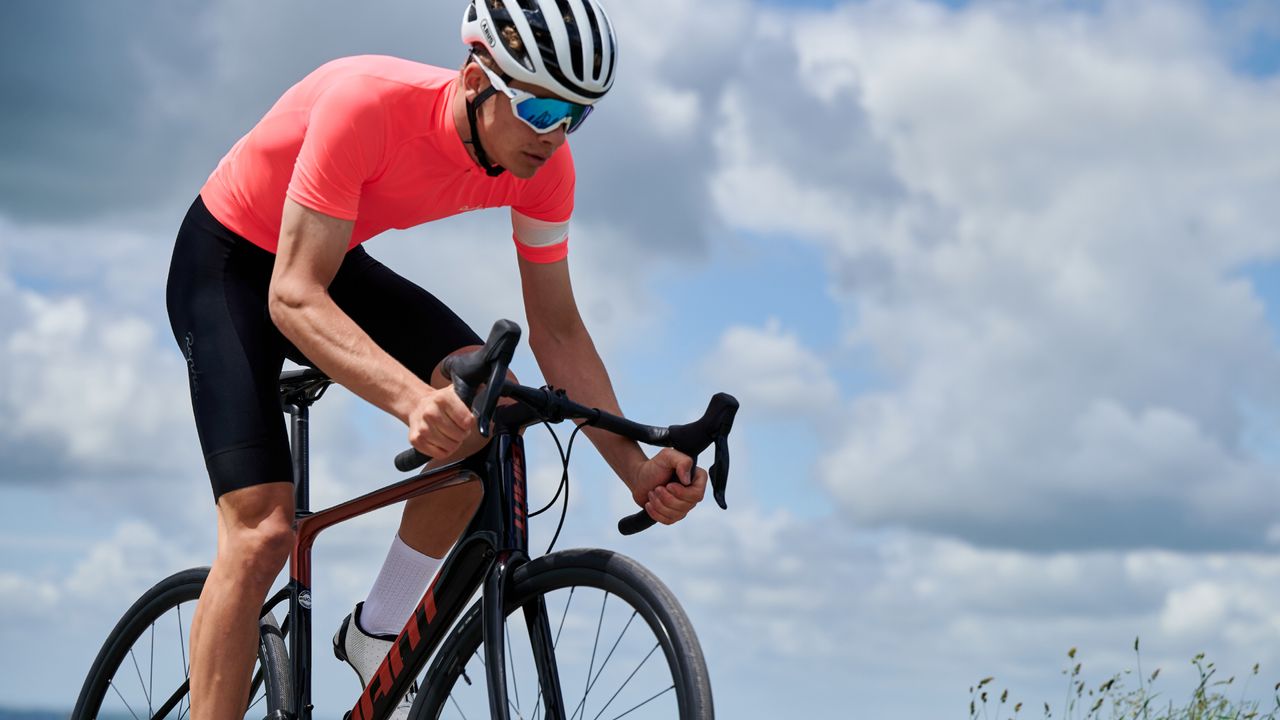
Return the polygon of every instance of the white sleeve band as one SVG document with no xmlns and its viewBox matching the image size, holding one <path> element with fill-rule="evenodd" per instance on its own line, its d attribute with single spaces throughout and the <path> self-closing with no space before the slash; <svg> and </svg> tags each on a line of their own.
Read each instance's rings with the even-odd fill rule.
<svg viewBox="0 0 1280 720">
<path fill-rule="evenodd" d="M 569 227 L 569 221 L 557 222 L 549 222 L 531 218 L 512 209 L 511 216 L 513 231 L 516 239 L 520 244 L 530 247 L 546 247 L 558 244 L 567 240 Z"/>
</svg>

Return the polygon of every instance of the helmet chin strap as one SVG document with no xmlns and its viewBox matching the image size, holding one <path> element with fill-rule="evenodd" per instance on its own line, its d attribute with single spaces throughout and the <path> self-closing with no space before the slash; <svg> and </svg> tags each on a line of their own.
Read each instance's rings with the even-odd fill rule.
<svg viewBox="0 0 1280 720">
<path fill-rule="evenodd" d="M 492 96 L 498 92 L 492 85 L 479 93 L 474 100 L 468 100 L 466 104 L 467 113 L 470 129 L 471 139 L 469 143 L 473 145 L 478 162 L 489 177 L 496 177 L 505 172 L 505 168 L 492 163 L 483 147 L 479 137 L 477 122 L 477 109 Z"/>
</svg>

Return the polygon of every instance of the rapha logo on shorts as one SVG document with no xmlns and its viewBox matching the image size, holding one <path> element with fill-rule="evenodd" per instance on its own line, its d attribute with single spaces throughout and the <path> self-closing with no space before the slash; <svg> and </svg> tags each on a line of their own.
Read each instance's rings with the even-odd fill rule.
<svg viewBox="0 0 1280 720">
<path fill-rule="evenodd" d="M 491 48 L 496 46 L 496 38 L 487 19 L 481 19 L 481 28 L 486 41 Z"/>
<path fill-rule="evenodd" d="M 189 331 L 184 338 L 184 353 L 187 362 L 193 401 L 199 398 L 199 377 L 200 373 L 197 369 L 194 354 L 194 335 Z"/>
</svg>

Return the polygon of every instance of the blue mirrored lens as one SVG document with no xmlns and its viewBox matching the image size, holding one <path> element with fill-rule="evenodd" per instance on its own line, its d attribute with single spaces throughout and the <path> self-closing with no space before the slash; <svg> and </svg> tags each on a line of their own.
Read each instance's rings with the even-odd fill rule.
<svg viewBox="0 0 1280 720">
<path fill-rule="evenodd" d="M 519 116 L 537 130 L 550 130 L 567 120 L 568 124 L 566 132 L 572 132 L 577 129 L 592 109 L 591 107 L 553 98 L 528 98 L 517 104 L 516 109 Z"/>
</svg>

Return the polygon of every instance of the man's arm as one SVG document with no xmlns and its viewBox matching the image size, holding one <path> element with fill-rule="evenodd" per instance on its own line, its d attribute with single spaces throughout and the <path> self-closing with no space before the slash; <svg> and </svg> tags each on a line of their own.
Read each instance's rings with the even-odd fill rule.
<svg viewBox="0 0 1280 720">
<path fill-rule="evenodd" d="M 465 439 L 474 421 L 469 411 L 453 391 L 440 392 L 416 376 L 379 347 L 330 297 L 327 290 L 343 261 L 351 236 L 354 222 L 327 216 L 286 198 L 280 240 L 269 290 L 269 309 L 273 322 L 290 341 L 331 378 L 366 400 L 402 420 L 410 429 L 410 443 L 423 452 L 440 458 L 449 454 Z"/>
<path fill-rule="evenodd" d="M 519 261 L 524 299 L 529 326 L 529 344 L 548 384 L 568 390 L 576 402 L 618 415 L 622 414 L 605 367 L 581 318 L 574 298 L 566 261 L 535 263 L 521 257 Z M 668 524 L 680 520 L 704 496 L 706 473 L 699 468 L 695 472 L 690 458 L 667 448 L 650 460 L 635 441 L 589 426 L 583 429 L 609 465 L 630 489 L 634 499 L 658 521 Z M 674 470 L 686 486 L 665 487 Z"/>
</svg>

